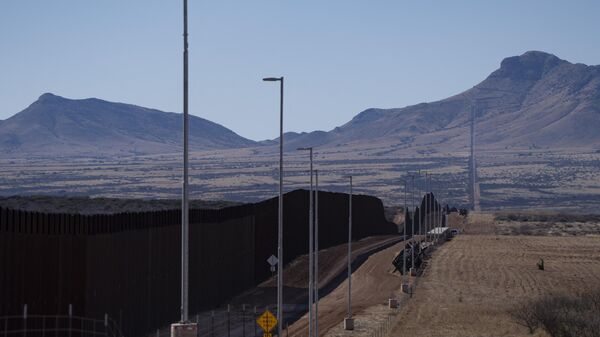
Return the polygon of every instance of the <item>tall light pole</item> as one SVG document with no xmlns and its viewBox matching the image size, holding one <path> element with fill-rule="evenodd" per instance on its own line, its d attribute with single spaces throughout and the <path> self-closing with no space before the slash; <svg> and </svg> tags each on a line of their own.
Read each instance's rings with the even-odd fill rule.
<svg viewBox="0 0 600 337">
<path fill-rule="evenodd" d="M 403 237 L 403 268 L 403 280 L 406 276 L 406 252 L 404 248 L 406 247 L 406 237 L 407 215 L 408 215 L 407 208 L 407 184 L 406 180 L 403 180 L 404 184 L 404 216 Z"/>
<path fill-rule="evenodd" d="M 428 217 L 429 209 L 428 187 L 428 174 L 426 171 L 424 174 L 424 178 L 423 185 L 425 201 L 424 218 L 423 224 L 426 242 L 428 241 L 429 231 Z"/>
<path fill-rule="evenodd" d="M 437 187 L 434 180 L 432 178 L 431 183 L 431 185 L 432 195 L 434 190 L 436 192 L 434 200 L 434 211 L 433 215 L 434 219 L 434 225 L 436 229 L 436 242 L 439 242 L 439 237 L 441 233 L 441 229 L 438 229 L 442 226 L 441 225 L 439 221 L 439 215 L 440 211 L 439 202 L 438 198 L 439 198 Z M 439 233 L 437 232 L 440 231 Z"/>
<path fill-rule="evenodd" d="M 430 226 L 430 231 L 434 229 L 435 225 L 434 220 L 434 206 L 433 202 L 434 202 L 433 196 L 432 179 L 432 175 L 430 172 L 428 176 L 428 180 L 429 200 L 430 198 L 429 205 L 429 209 L 430 216 L 429 214 L 430 220 L 429 219 Z M 432 242 L 434 241 L 435 237 L 431 237 Z"/>
<path fill-rule="evenodd" d="M 182 215 L 181 219 L 182 223 L 181 234 L 182 241 L 181 248 L 181 323 L 188 323 L 188 278 L 189 256 L 189 214 L 188 205 L 189 191 L 188 180 L 189 130 L 188 93 L 188 23 L 187 19 L 188 13 L 187 0 L 183 1 L 184 18 L 183 37 L 184 41 L 183 60 L 183 130 L 183 175 L 182 198 Z"/>
<path fill-rule="evenodd" d="M 345 330 L 354 330 L 354 321 L 352 317 L 351 296 L 351 278 L 352 274 L 351 263 L 351 253 L 352 231 L 352 208 L 353 186 L 353 177 L 348 175 L 350 185 L 349 202 L 349 210 L 348 233 L 348 257 L 347 265 L 348 273 L 348 293 L 347 312 L 347 316 L 344 321 L 344 326 Z"/>
<path fill-rule="evenodd" d="M 313 316 L 314 294 L 314 274 L 314 233 L 313 198 L 313 147 L 302 147 L 297 150 L 304 151 L 309 151 L 310 161 L 310 179 L 309 202 L 309 254 L 308 252 L 309 260 L 309 281 L 308 285 L 309 295 L 309 309 L 308 316 L 309 337 L 312 337 L 314 334 L 313 327 Z"/>
<path fill-rule="evenodd" d="M 319 282 L 318 275 L 319 265 L 318 261 L 319 251 L 319 218 L 318 205 L 319 207 L 318 196 L 319 191 L 318 182 L 318 170 L 315 170 L 315 240 L 314 238 L 315 246 L 315 256 L 314 260 L 315 268 L 314 266 L 315 274 L 314 288 L 315 294 L 315 328 L 314 326 L 315 333 L 314 337 L 318 337 L 318 322 L 319 316 L 318 317 L 319 294 Z"/>
<path fill-rule="evenodd" d="M 278 331 L 278 336 L 282 337 L 283 300 L 282 296 L 283 280 L 283 266 L 284 262 L 283 257 L 283 124 L 284 90 L 284 77 L 274 78 L 276 77 L 270 77 L 266 78 L 263 78 L 263 81 L 280 81 L 280 126 L 279 149 L 279 187 L 278 210 L 278 244 L 277 253 L 278 257 L 277 280 L 277 309 Z"/>
<path fill-rule="evenodd" d="M 415 198 L 414 197 L 416 189 L 415 184 L 415 175 L 413 174 L 411 175 L 412 185 L 411 193 L 412 201 L 412 205 L 411 209 L 413 210 L 413 215 L 411 219 L 412 230 L 411 233 L 413 244 L 412 248 L 411 249 L 411 263 L 412 269 L 413 271 L 415 266 L 414 263 L 414 253 L 415 235 L 415 221 L 414 217 L 416 216 L 415 202 Z"/>
<path fill-rule="evenodd" d="M 471 102 L 470 134 L 470 171 L 471 175 L 470 180 L 471 188 L 472 210 L 476 210 L 475 190 L 476 174 L 475 169 L 474 142 L 474 132 L 476 111 L 476 107 L 477 101 Z"/>
<path fill-rule="evenodd" d="M 428 187 L 429 193 L 428 191 L 429 197 L 429 210 L 428 214 L 430 231 L 433 230 L 434 225 L 433 222 L 433 195 L 432 191 L 431 180 L 432 175 L 430 172 L 428 175 Z M 430 241 L 434 242 L 434 238 L 430 236 Z"/>
<path fill-rule="evenodd" d="M 422 234 L 423 234 L 422 218 L 421 214 L 423 210 L 422 209 L 422 199 L 420 203 L 419 201 L 419 233 Z M 420 193 L 421 172 L 419 169 L 418 173 L 417 186 L 416 184 L 417 190 L 417 197 L 419 192 Z"/>
<path fill-rule="evenodd" d="M 427 241 L 429 236 L 429 230 L 431 226 L 431 215 L 430 217 L 431 211 L 431 199 L 429 193 L 429 175 L 426 171 L 425 174 L 425 241 Z"/>
</svg>

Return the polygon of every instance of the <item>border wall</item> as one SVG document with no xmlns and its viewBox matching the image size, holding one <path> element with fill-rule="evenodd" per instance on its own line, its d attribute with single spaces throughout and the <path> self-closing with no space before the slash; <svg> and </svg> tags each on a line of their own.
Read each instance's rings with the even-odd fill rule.
<svg viewBox="0 0 600 337">
<path fill-rule="evenodd" d="M 176 321 L 180 318 L 181 233 L 180 210 L 102 215 L 54 214 L 30 212 L 0 208 L 0 316 L 20 314 L 25 303 L 30 314 L 67 314 L 69 304 L 73 305 L 74 314 L 87 317 L 102 317 L 107 312 L 121 327 L 126 336 L 139 336 Z M 272 254 L 276 254 L 277 220 L 277 197 L 262 202 L 213 210 L 190 210 L 190 313 L 217 307 L 235 295 L 258 284 L 271 275 L 266 259 Z M 309 191 L 297 190 L 284 195 L 284 264 L 308 252 L 308 221 Z M 320 247 L 325 248 L 347 241 L 348 195 L 341 193 L 319 192 Z M 357 240 L 367 236 L 397 233 L 397 227 L 385 220 L 382 202 L 375 197 L 355 195 L 353 199 L 353 239 Z"/>
</svg>

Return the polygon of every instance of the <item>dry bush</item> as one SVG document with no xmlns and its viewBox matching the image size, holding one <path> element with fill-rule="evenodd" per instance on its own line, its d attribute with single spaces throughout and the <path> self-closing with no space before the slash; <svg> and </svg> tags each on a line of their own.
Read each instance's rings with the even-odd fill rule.
<svg viewBox="0 0 600 337">
<path fill-rule="evenodd" d="M 515 322 L 528 328 L 529 332 L 533 334 L 537 328 L 541 328 L 547 332 L 551 337 L 600 337 L 600 290 L 595 292 L 581 296 L 574 297 L 562 296 L 550 296 L 523 304 L 512 311 L 511 314 Z"/>
<path fill-rule="evenodd" d="M 512 311 L 510 313 L 516 323 L 525 327 L 528 328 L 529 333 L 532 334 L 539 328 L 539 320 L 537 316 L 536 317 L 536 312 L 535 303 L 527 303 L 516 308 Z"/>
</svg>

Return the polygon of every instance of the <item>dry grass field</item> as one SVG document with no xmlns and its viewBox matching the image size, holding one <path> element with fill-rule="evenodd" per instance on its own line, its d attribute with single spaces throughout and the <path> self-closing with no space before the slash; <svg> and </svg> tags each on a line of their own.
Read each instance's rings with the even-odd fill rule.
<svg viewBox="0 0 600 337">
<path fill-rule="evenodd" d="M 587 149 L 545 150 L 512 150 L 477 153 L 478 179 L 481 192 L 481 208 L 485 210 L 520 208 L 582 210 L 589 213 L 594 211 L 600 202 L 600 152 Z M 177 199 L 180 195 L 181 159 L 179 154 L 112 158 L 41 158 L 15 159 L 0 156 L 0 195 L 62 195 L 119 198 Z M 381 197 L 388 206 L 403 205 L 404 199 L 403 181 L 409 173 L 424 170 L 432 174 L 432 191 L 451 206 L 466 207 L 469 203 L 468 169 L 468 150 L 452 151 L 443 149 L 401 148 L 383 144 L 363 144 L 362 148 L 346 146 L 315 150 L 315 168 L 320 170 L 320 187 L 332 191 L 347 191 L 347 182 L 340 177 L 346 174 L 353 174 L 356 192 Z M 277 192 L 278 172 L 278 156 L 272 147 L 196 152 L 190 153 L 190 170 L 191 198 L 207 200 L 255 201 L 275 196 Z M 305 153 L 287 148 L 284 157 L 284 184 L 286 190 L 308 187 L 308 159 Z M 415 179 L 419 190 L 423 189 L 423 180 Z"/>
<path fill-rule="evenodd" d="M 435 252 L 409 304 L 404 307 L 390 336 L 425 336 L 429 337 L 474 336 L 530 336 L 526 328 L 515 323 L 509 312 L 527 300 L 550 294 L 577 294 L 600 287 L 600 236 L 557 237 L 552 236 L 461 235 L 442 246 Z M 545 262 L 545 271 L 538 270 L 536 264 L 542 257 Z M 536 336 L 546 336 L 539 329 Z"/>
<path fill-rule="evenodd" d="M 470 234 L 526 235 L 539 235 L 564 236 L 587 235 L 600 235 L 600 215 L 596 214 L 587 214 L 565 213 L 546 211 L 520 211 L 518 212 L 471 212 L 466 220 L 456 216 L 451 219 L 452 226 L 460 229 L 463 233 Z"/>
</svg>

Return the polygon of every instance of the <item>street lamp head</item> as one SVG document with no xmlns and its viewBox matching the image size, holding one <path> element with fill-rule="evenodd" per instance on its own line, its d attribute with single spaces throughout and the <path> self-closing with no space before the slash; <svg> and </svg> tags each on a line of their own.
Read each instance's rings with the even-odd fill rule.
<svg viewBox="0 0 600 337">
<path fill-rule="evenodd" d="M 280 77 L 282 78 L 272 77 L 266 77 L 268 78 L 263 78 L 263 81 L 280 81 L 284 78 Z"/>
<path fill-rule="evenodd" d="M 300 147 L 298 148 L 297 149 L 297 150 L 302 151 L 312 150 L 314 148 L 310 147 Z"/>
</svg>

